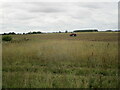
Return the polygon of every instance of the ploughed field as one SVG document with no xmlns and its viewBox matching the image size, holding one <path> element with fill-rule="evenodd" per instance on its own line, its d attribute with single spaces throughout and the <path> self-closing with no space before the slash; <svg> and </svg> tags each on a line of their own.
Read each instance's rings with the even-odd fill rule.
<svg viewBox="0 0 120 90">
<path fill-rule="evenodd" d="M 84 32 L 80 33 L 77 33 L 77 37 L 70 37 L 69 34 L 71 33 L 59 33 L 27 35 L 12 35 L 13 39 L 12 41 L 8 42 L 3 42 L 2 45 L 2 78 L 2 84 L 3 88 L 114 88 L 118 87 L 118 33 L 116 32 L 110 32 L 112 33 L 104 32 L 88 32 L 90 33 Z M 28 39 L 30 40 L 25 40 Z"/>
</svg>

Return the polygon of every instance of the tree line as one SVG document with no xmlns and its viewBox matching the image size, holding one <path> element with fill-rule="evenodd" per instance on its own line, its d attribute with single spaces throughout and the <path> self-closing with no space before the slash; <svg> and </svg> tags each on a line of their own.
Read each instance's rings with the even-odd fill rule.
<svg viewBox="0 0 120 90">
<path fill-rule="evenodd" d="M 38 32 L 32 31 L 34 32 L 22 33 L 16 33 L 14 32 L 4 33 L 1 35 L 20 35 L 33 34 L 45 34 L 43 32 L 37 31 Z M 113 30 L 115 31 L 111 30 L 101 31 L 96 30 L 98 29 L 94 29 L 92 30 L 75 30 L 72 32 L 120 32 L 120 30 Z M 68 33 L 67 29 L 66 31 L 62 32 L 63 31 L 53 32 L 51 33 Z M 71 31 L 70 33 L 72 33 Z"/>
<path fill-rule="evenodd" d="M 14 32 L 4 33 L 1 35 L 19 35 L 24 34 L 22 35 L 27 34 L 42 34 L 42 32 L 38 31 L 39 32 L 32 31 L 34 32 L 22 33 L 16 33 Z"/>
<path fill-rule="evenodd" d="M 16 33 L 14 32 L 4 33 L 1 35 L 20 35 L 33 34 L 45 34 L 43 32 L 37 31 L 38 32 L 34 31 L 33 32 L 23 33 Z M 51 32 L 54 33 L 68 33 L 67 29 L 65 32 L 57 31 L 59 32 Z"/>
</svg>

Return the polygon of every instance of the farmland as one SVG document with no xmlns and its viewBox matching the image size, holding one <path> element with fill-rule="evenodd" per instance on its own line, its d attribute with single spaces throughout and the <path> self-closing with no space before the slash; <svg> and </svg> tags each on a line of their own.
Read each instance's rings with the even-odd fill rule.
<svg viewBox="0 0 120 90">
<path fill-rule="evenodd" d="M 45 34 L 23 35 L 12 35 L 13 39 L 12 41 L 8 42 L 3 42 L 2 45 L 2 81 L 3 79 L 2 86 L 4 88 L 114 88 L 118 87 L 118 33 L 116 32 L 83 32 L 81 33 L 77 33 L 77 37 L 71 37 L 70 38 L 69 33 L 51 33 Z M 29 40 L 28 41 L 24 40 L 24 38 L 28 38 Z"/>
</svg>

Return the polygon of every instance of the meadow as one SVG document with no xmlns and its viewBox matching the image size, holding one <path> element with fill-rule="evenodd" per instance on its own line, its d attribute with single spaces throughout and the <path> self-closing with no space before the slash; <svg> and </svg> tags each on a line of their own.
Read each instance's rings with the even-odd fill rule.
<svg viewBox="0 0 120 90">
<path fill-rule="evenodd" d="M 83 32 L 81 33 L 77 33 L 77 37 L 70 37 L 69 34 L 71 33 L 50 33 L 46 34 L 24 35 L 12 35 L 13 39 L 12 41 L 8 42 L 2 42 L 2 87 L 5 88 L 115 88 L 119 87 L 118 82 L 118 33 L 116 32 Z M 29 40 L 28 41 L 24 40 L 24 38 L 28 38 Z"/>
</svg>

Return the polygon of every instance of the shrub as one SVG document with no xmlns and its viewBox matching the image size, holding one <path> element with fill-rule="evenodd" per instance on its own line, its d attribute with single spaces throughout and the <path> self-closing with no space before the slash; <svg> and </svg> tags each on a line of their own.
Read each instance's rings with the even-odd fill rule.
<svg viewBox="0 0 120 90">
<path fill-rule="evenodd" d="M 2 39 L 4 41 L 11 41 L 12 39 L 12 37 L 10 36 L 3 36 Z"/>
</svg>

